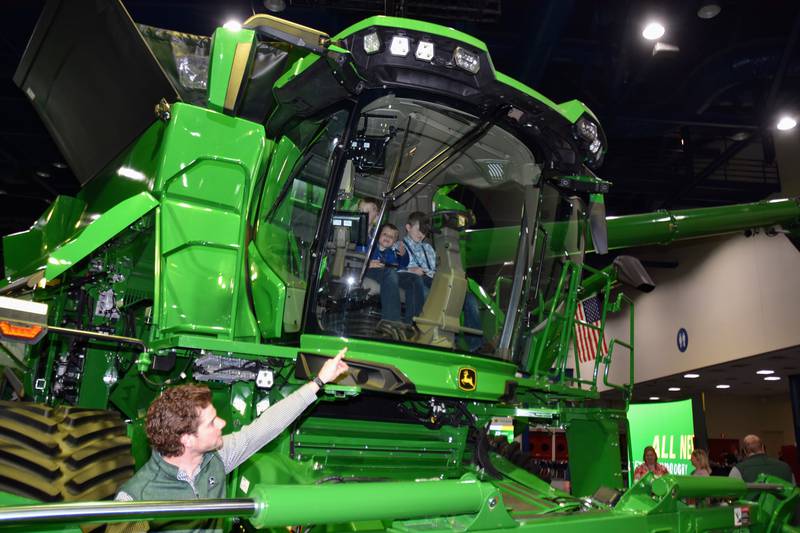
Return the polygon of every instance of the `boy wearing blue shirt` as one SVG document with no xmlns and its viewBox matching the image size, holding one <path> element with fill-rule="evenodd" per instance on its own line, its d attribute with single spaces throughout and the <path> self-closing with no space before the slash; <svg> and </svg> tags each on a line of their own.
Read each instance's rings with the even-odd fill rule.
<svg viewBox="0 0 800 533">
<path fill-rule="evenodd" d="M 369 259 L 369 264 L 365 275 L 379 283 L 381 292 L 380 293 L 382 318 L 385 320 L 399 322 L 401 321 L 401 307 L 399 287 L 398 269 L 405 269 L 409 263 L 409 257 L 403 243 L 398 245 L 399 229 L 392 224 L 386 222 L 380 229 L 377 242 Z"/>
</svg>

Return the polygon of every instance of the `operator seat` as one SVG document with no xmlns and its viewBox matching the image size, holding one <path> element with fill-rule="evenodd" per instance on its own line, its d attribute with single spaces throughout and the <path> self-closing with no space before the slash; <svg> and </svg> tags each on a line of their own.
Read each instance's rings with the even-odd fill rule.
<svg viewBox="0 0 800 533">
<path fill-rule="evenodd" d="M 441 227 L 440 233 L 435 240 L 436 252 L 440 262 L 432 281 L 432 287 L 423 307 L 421 315 L 414 319 L 420 331 L 419 342 L 430 345 L 451 348 L 455 345 L 455 334 L 460 332 L 482 335 L 484 331 L 460 326 L 460 319 L 468 287 L 467 279 L 462 264 L 459 241 L 460 232 L 464 230 L 474 222 L 474 215 L 469 211 L 441 211 L 433 213 L 434 227 Z"/>
</svg>

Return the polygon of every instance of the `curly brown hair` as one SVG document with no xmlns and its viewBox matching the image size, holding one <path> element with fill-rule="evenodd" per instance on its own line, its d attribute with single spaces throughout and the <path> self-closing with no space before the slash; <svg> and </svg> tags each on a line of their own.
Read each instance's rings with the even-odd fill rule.
<svg viewBox="0 0 800 533">
<path fill-rule="evenodd" d="M 205 386 L 200 386 L 193 384 L 186 384 L 167 389 L 151 403 L 146 416 L 145 430 L 152 447 L 164 457 L 173 457 L 181 455 L 184 451 L 184 447 L 180 440 L 182 435 L 196 433 L 200 420 L 200 411 L 211 404 L 211 391 Z"/>
</svg>

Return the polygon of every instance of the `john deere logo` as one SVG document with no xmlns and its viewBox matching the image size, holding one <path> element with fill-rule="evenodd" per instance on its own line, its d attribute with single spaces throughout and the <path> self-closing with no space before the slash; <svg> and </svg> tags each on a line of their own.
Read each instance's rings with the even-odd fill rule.
<svg viewBox="0 0 800 533">
<path fill-rule="evenodd" d="M 458 376 L 458 384 L 460 389 L 467 391 L 472 391 L 476 389 L 477 383 L 476 371 L 471 368 L 460 368 Z"/>
</svg>

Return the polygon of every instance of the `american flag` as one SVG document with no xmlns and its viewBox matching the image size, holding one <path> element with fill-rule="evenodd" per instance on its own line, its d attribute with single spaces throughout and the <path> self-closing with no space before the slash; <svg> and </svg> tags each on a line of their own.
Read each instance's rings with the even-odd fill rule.
<svg viewBox="0 0 800 533">
<path fill-rule="evenodd" d="M 608 352 L 606 341 L 604 336 L 601 331 L 587 327 L 581 322 L 600 327 L 601 317 L 601 301 L 597 296 L 593 296 L 578 303 L 575 316 L 576 320 L 575 325 L 575 332 L 577 341 L 579 362 L 588 362 L 594 360 L 597 350 L 598 341 L 602 334 L 602 341 L 600 349 L 601 355 L 605 356 Z"/>
</svg>

